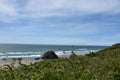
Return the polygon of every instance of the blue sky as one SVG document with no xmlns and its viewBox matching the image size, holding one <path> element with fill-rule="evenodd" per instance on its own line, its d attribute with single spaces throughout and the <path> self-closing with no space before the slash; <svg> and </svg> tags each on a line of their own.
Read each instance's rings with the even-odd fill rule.
<svg viewBox="0 0 120 80">
<path fill-rule="evenodd" d="M 109 45 L 120 42 L 120 0 L 0 0 L 0 43 L 12 43 L 33 44 L 50 44 L 79 45 Z"/>
</svg>

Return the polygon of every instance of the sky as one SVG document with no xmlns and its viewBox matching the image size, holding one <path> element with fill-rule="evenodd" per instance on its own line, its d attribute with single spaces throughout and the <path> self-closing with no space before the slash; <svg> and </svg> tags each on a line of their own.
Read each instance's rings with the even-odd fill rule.
<svg viewBox="0 0 120 80">
<path fill-rule="evenodd" d="M 120 0 L 0 0 L 0 43 L 9 43 L 30 44 L 51 44 L 70 45 L 109 45 L 120 42 Z"/>
</svg>

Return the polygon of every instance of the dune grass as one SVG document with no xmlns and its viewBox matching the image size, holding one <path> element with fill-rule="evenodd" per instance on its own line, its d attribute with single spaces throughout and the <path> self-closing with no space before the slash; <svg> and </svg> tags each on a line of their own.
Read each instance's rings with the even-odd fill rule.
<svg viewBox="0 0 120 80">
<path fill-rule="evenodd" d="M 78 56 L 73 53 L 70 57 L 68 60 L 68 58 L 60 59 L 46 60 L 39 62 L 37 62 L 33 64 L 27 65 L 20 63 L 19 62 L 20 66 L 16 68 L 15 66 L 14 68 L 14 64 L 8 65 L 6 65 L 6 67 L 2 69 L 0 69 L 0 80 L 120 80 L 120 45 L 112 45 L 114 46 L 105 49 L 96 53 L 93 53 L 87 54 L 84 56 Z"/>
</svg>

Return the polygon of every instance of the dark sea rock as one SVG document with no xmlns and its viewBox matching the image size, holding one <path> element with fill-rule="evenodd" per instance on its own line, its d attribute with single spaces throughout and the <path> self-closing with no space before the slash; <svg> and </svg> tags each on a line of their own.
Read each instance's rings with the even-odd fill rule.
<svg viewBox="0 0 120 80">
<path fill-rule="evenodd" d="M 42 59 L 57 59 L 58 57 L 55 53 L 54 51 L 48 51 L 43 55 Z"/>
<path fill-rule="evenodd" d="M 2 58 L 3 61 L 7 61 L 7 59 L 6 58 Z"/>
<path fill-rule="evenodd" d="M 16 59 L 19 61 L 20 61 L 23 59 L 21 58 Z"/>
<path fill-rule="evenodd" d="M 35 60 L 40 60 L 40 57 L 36 57 L 38 58 L 35 58 Z"/>
</svg>

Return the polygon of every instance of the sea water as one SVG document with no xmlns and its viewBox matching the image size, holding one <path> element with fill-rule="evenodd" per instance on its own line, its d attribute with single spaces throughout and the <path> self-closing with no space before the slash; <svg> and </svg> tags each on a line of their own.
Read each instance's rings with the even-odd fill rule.
<svg viewBox="0 0 120 80">
<path fill-rule="evenodd" d="M 51 50 L 55 51 L 56 54 L 60 57 L 68 57 L 70 56 L 72 51 L 78 55 L 84 55 L 90 52 L 96 52 L 105 48 L 109 46 L 86 46 L 70 45 L 39 45 L 23 44 L 0 44 L 0 61 L 3 60 L 10 60 L 14 58 L 22 58 L 22 60 L 35 60 L 35 58 L 39 58 L 47 51 Z"/>
</svg>

